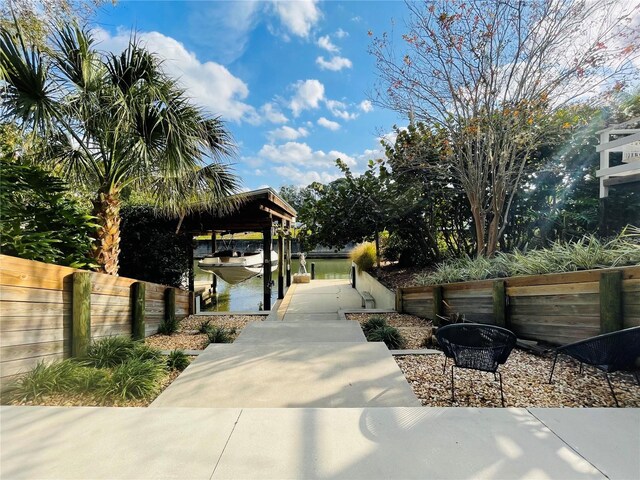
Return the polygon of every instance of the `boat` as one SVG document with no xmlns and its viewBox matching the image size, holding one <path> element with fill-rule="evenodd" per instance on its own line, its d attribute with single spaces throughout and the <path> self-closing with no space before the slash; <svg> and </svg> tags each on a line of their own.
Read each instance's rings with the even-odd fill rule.
<svg viewBox="0 0 640 480">
<path fill-rule="evenodd" d="M 223 250 L 207 256 L 198 262 L 199 268 L 205 272 L 212 273 L 226 282 L 230 284 L 237 284 L 259 275 L 263 274 L 264 264 L 264 254 L 263 250 L 248 251 L 242 252 L 234 250 Z M 278 256 L 276 252 L 271 249 L 271 272 L 275 271 L 278 266 Z"/>
</svg>

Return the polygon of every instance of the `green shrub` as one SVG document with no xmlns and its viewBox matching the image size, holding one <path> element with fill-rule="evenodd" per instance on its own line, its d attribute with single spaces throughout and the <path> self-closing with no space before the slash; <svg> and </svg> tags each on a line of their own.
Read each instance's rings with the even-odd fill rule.
<svg viewBox="0 0 640 480">
<path fill-rule="evenodd" d="M 145 344 L 142 342 L 135 342 L 134 347 L 131 352 L 131 358 L 137 358 L 141 360 L 147 360 L 160 361 L 163 357 L 162 352 L 158 349 Z"/>
<path fill-rule="evenodd" d="M 366 242 L 358 245 L 351 251 L 350 256 L 351 261 L 355 263 L 362 271 L 370 271 L 376 263 L 376 250 L 375 243 L 371 242 Z"/>
<path fill-rule="evenodd" d="M 406 342 L 397 328 L 387 325 L 386 325 L 370 331 L 366 339 L 371 342 L 384 342 L 389 349 L 399 349 L 404 348 Z"/>
<path fill-rule="evenodd" d="M 6 396 L 10 400 L 19 401 L 27 401 L 36 400 L 45 395 L 57 393 L 80 393 L 100 390 L 105 384 L 107 375 L 105 371 L 89 367 L 86 363 L 71 359 L 67 359 L 47 364 L 40 362 L 30 371 L 17 380 L 7 388 Z"/>
<path fill-rule="evenodd" d="M 21 377 L 8 387 L 6 393 L 9 398 L 18 401 L 36 400 L 42 396 L 50 394 L 68 388 L 72 386 L 69 379 L 78 365 L 68 360 L 64 360 L 47 364 L 43 362 L 39 362 L 33 369 Z"/>
<path fill-rule="evenodd" d="M 440 264 L 435 272 L 424 275 L 418 275 L 415 280 L 420 285 L 431 285 L 512 276 L 545 274 L 615 267 L 640 264 L 640 245 L 638 241 L 640 230 L 634 227 L 628 227 L 622 234 L 610 241 L 603 242 L 594 236 L 586 237 L 571 243 L 555 242 L 549 248 L 524 252 L 516 250 L 512 253 L 499 253 L 493 258 L 475 258 L 465 257 L 448 261 Z"/>
<path fill-rule="evenodd" d="M 377 316 L 373 316 L 368 319 L 362 326 L 363 333 L 367 336 L 370 332 L 376 329 L 387 325 L 386 320 L 382 317 Z"/>
<path fill-rule="evenodd" d="M 385 325 L 372 330 L 371 330 L 367 336 L 367 340 L 371 342 L 384 342 L 390 350 L 401 349 L 405 346 L 406 342 L 396 327 Z"/>
<path fill-rule="evenodd" d="M 210 343 L 233 343 L 233 337 L 232 337 L 235 333 L 235 329 L 227 329 L 220 327 L 211 327 L 207 333 L 208 339 Z"/>
<path fill-rule="evenodd" d="M 179 320 L 174 315 L 171 320 L 163 319 L 158 328 L 157 333 L 165 335 L 171 335 L 176 332 L 177 332 L 178 328 Z"/>
<path fill-rule="evenodd" d="M 188 367 L 190 363 L 188 356 L 181 350 L 172 350 L 167 359 L 167 364 L 168 368 L 177 370 L 182 371 Z"/>
<path fill-rule="evenodd" d="M 142 205 L 124 205 L 121 211 L 121 234 L 119 263 L 120 265 L 119 274 L 123 276 L 179 288 L 182 284 L 184 272 L 188 271 L 190 259 L 189 250 L 193 242 L 191 234 L 183 228 L 177 234 L 175 222 L 172 217 L 159 215 L 152 206 Z"/>
<path fill-rule="evenodd" d="M 147 398 L 157 393 L 160 388 L 160 381 L 166 373 L 166 368 L 165 364 L 157 361 L 149 360 L 143 360 L 136 358 L 132 358 L 113 368 L 111 376 L 109 378 L 108 383 L 104 388 L 104 394 L 108 396 L 115 396 L 124 399 L 142 399 Z"/>
<path fill-rule="evenodd" d="M 112 367 L 124 362 L 131 358 L 136 348 L 135 342 L 130 338 L 122 336 L 112 336 L 100 339 L 93 342 L 88 349 L 86 360 L 89 364 L 99 368 Z"/>
<path fill-rule="evenodd" d="M 95 218 L 89 215 L 89 210 L 76 199 L 63 180 L 39 166 L 20 160 L 13 160 L 10 154 L 1 153 L 0 158 L 0 245 L 3 254 L 78 268 L 91 268 L 96 266 L 90 255 L 93 238 L 96 232 Z M 5 123 L 0 129 L 8 128 Z"/>
<path fill-rule="evenodd" d="M 211 329 L 211 320 L 206 320 L 201 323 L 199 327 L 198 332 L 202 334 L 207 334 L 210 329 Z"/>
</svg>

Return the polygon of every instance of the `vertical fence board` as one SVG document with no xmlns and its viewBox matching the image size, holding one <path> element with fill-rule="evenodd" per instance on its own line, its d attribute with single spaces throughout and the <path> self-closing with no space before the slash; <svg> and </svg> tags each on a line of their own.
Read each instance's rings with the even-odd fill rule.
<svg viewBox="0 0 640 480">
<path fill-rule="evenodd" d="M 608 333 L 622 329 L 623 325 L 622 279 L 622 271 L 616 271 L 612 272 L 605 272 L 600 275 L 600 315 L 601 333 Z"/>
<path fill-rule="evenodd" d="M 132 329 L 131 333 L 134 340 L 140 340 L 145 338 L 145 327 L 146 305 L 145 301 L 146 287 L 144 282 L 135 282 L 132 286 L 132 298 L 133 304 L 132 325 Z"/>
<path fill-rule="evenodd" d="M 91 339 L 91 274 L 88 272 L 75 272 L 73 275 L 73 292 L 72 301 L 73 305 L 72 312 L 72 336 L 71 353 L 73 357 L 80 357 L 86 355 Z"/>
</svg>

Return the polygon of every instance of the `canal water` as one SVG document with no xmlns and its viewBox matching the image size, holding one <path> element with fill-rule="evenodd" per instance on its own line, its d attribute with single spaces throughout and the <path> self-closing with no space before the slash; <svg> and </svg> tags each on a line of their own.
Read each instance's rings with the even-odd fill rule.
<svg viewBox="0 0 640 480">
<path fill-rule="evenodd" d="M 260 311 L 263 299 L 263 277 L 258 276 L 241 283 L 233 285 L 229 284 L 218 278 L 217 285 L 217 302 L 204 310 L 225 312 L 242 311 Z M 307 259 L 306 263 L 307 271 L 311 271 L 311 262 L 315 263 L 315 279 L 349 279 L 351 261 L 347 259 Z M 195 260 L 194 264 L 196 285 L 201 286 L 206 282 L 210 285 L 212 275 L 199 269 Z M 272 306 L 277 299 L 277 269 L 272 276 L 274 283 L 272 290 Z M 292 259 L 292 274 L 298 272 L 299 264 L 298 259 Z"/>
</svg>

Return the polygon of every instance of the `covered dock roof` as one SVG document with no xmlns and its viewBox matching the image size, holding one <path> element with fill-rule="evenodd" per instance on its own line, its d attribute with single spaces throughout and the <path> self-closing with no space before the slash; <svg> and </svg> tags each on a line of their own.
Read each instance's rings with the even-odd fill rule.
<svg viewBox="0 0 640 480">
<path fill-rule="evenodd" d="M 296 210 L 290 205 L 271 188 L 265 188 L 239 194 L 234 197 L 239 203 L 238 208 L 232 212 L 224 214 L 216 213 L 204 208 L 200 211 L 189 214 L 183 220 L 181 228 L 196 235 L 213 232 L 227 232 L 262 231 L 267 228 L 271 228 L 274 222 L 284 225 L 289 225 L 295 220 Z"/>
</svg>

